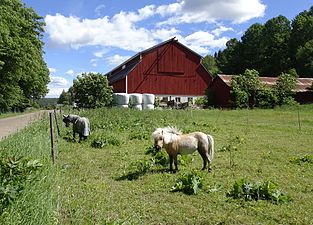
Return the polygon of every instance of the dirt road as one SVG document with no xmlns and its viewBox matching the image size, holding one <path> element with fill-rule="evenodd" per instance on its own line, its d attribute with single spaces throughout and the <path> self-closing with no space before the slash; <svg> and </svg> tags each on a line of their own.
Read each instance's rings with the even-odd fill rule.
<svg viewBox="0 0 313 225">
<path fill-rule="evenodd" d="M 0 140 L 5 138 L 7 136 L 17 132 L 22 129 L 26 127 L 29 124 L 37 120 L 45 113 L 47 113 L 47 111 L 46 111 L 42 110 L 44 111 L 33 112 L 35 113 L 30 113 L 13 117 L 6 118 L 2 119 L 0 119 Z"/>
</svg>

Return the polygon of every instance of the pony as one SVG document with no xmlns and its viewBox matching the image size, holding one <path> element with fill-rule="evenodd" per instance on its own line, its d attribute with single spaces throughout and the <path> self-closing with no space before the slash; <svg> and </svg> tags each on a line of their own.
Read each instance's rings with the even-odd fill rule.
<svg viewBox="0 0 313 225">
<path fill-rule="evenodd" d="M 63 115 L 63 122 L 65 123 L 66 127 L 69 127 L 69 123 L 73 123 L 73 140 L 75 140 L 75 134 L 78 133 L 79 135 L 79 141 L 80 143 L 83 138 L 85 141 L 90 134 L 90 124 L 88 118 L 84 117 L 81 117 L 77 115 L 70 114 L 68 115 Z"/>
<path fill-rule="evenodd" d="M 173 160 L 175 167 L 175 171 L 178 170 L 177 161 L 177 154 L 191 154 L 197 150 L 201 156 L 203 160 L 203 166 L 202 170 L 205 170 L 207 166 L 207 162 L 209 164 L 208 168 L 208 172 L 212 171 L 211 165 L 214 155 L 214 140 L 212 136 L 201 132 L 195 132 L 187 134 L 183 134 L 181 131 L 176 128 L 172 127 L 167 127 L 163 128 L 158 128 L 152 133 L 152 137 L 154 140 L 154 146 L 157 151 L 159 151 L 164 147 L 169 155 L 170 163 L 170 171 L 173 171 Z"/>
</svg>

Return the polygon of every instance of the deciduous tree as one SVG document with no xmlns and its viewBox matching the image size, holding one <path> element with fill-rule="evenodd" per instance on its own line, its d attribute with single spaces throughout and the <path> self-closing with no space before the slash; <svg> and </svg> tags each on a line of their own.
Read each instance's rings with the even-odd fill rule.
<svg viewBox="0 0 313 225">
<path fill-rule="evenodd" d="M 108 106 L 112 103 L 112 87 L 108 83 L 107 77 L 99 73 L 84 73 L 76 78 L 73 83 L 73 91 L 75 102 L 77 103 L 78 107 L 95 108 L 101 107 Z"/>
</svg>

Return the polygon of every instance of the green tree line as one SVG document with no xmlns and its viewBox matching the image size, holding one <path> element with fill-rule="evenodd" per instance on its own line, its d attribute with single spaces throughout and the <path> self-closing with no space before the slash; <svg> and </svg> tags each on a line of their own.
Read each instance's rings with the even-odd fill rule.
<svg viewBox="0 0 313 225">
<path fill-rule="evenodd" d="M 226 44 L 226 48 L 217 52 L 212 56 L 209 55 L 203 58 L 202 64 L 214 75 L 218 73 L 231 74 L 239 74 L 244 73 L 246 69 L 256 69 L 260 74 L 260 76 L 276 76 L 287 72 L 291 69 L 295 69 L 297 73 L 301 77 L 313 77 L 313 7 L 300 13 L 290 22 L 286 17 L 281 15 L 269 20 L 264 24 L 256 23 L 250 26 L 239 40 L 235 38 L 229 40 Z"/>
<path fill-rule="evenodd" d="M 44 44 L 42 40 L 45 25 L 42 18 L 31 8 L 26 7 L 20 0 L 0 0 L 0 91 L 0 111 L 18 110 L 22 110 L 31 105 L 33 101 L 42 97 L 48 93 L 49 73 L 47 66 L 43 58 L 43 48 Z"/>
</svg>

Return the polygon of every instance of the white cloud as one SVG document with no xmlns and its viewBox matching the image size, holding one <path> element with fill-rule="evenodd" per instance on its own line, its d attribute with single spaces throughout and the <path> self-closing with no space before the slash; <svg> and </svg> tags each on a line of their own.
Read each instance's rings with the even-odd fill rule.
<svg viewBox="0 0 313 225">
<path fill-rule="evenodd" d="M 219 27 L 212 31 L 212 32 L 215 36 L 219 36 L 223 33 L 229 31 L 234 31 L 233 28 L 222 26 Z"/>
<path fill-rule="evenodd" d="M 74 70 L 71 69 L 69 70 L 64 74 L 71 76 L 75 75 L 74 74 Z"/>
<path fill-rule="evenodd" d="M 102 58 L 104 54 L 105 54 L 109 51 L 105 49 L 101 49 L 103 50 L 100 50 L 96 52 L 93 53 L 94 56 L 98 58 Z"/>
<path fill-rule="evenodd" d="M 155 39 L 158 39 L 162 41 L 172 38 L 176 36 L 176 37 L 180 36 L 180 31 L 175 28 L 171 28 L 169 29 L 161 28 L 163 29 L 158 29 L 153 31 L 152 34 Z"/>
<path fill-rule="evenodd" d="M 122 12 L 113 16 L 111 20 L 107 17 L 99 18 L 94 20 L 88 19 L 81 19 L 77 17 L 69 16 L 71 17 L 66 17 L 60 14 L 56 14 L 55 16 L 49 15 L 45 16 L 46 27 L 46 31 L 52 44 L 63 46 L 69 46 L 75 49 L 85 46 L 107 46 L 120 48 L 137 52 L 156 44 L 156 41 L 151 36 L 150 31 L 142 27 L 137 28 L 134 23 L 146 18 L 151 15 L 153 6 L 147 6 L 140 10 L 136 13 L 132 12 L 128 13 Z"/>
<path fill-rule="evenodd" d="M 48 69 L 50 73 L 51 74 L 56 72 L 57 70 L 54 68 L 48 68 Z"/>
<path fill-rule="evenodd" d="M 57 76 L 50 76 L 50 81 L 49 85 L 55 87 L 66 87 L 70 84 L 69 83 L 65 78 Z"/>
<path fill-rule="evenodd" d="M 115 54 L 117 55 L 115 55 L 111 57 L 107 57 L 106 60 L 110 63 L 108 64 L 114 65 L 118 65 L 122 63 L 131 57 L 129 56 L 122 56 Z"/>
<path fill-rule="evenodd" d="M 65 16 L 61 14 L 51 15 L 46 15 L 45 19 L 46 25 L 46 31 L 51 43 L 58 46 L 70 47 L 76 49 L 86 46 L 96 46 L 103 49 L 93 53 L 96 58 L 89 61 L 93 66 L 97 66 L 97 58 L 103 58 L 111 47 L 137 52 L 147 49 L 160 42 L 176 36 L 181 43 L 185 44 L 199 54 L 207 54 L 212 48 L 223 48 L 228 39 L 227 37 L 222 37 L 221 34 L 228 31 L 235 31 L 230 27 L 219 25 L 214 31 L 204 31 L 200 30 L 186 36 L 182 36 L 182 32 L 172 25 L 183 23 L 209 23 L 224 24 L 225 19 L 235 23 L 241 23 L 250 19 L 263 16 L 265 11 L 266 7 L 261 0 L 176 0 L 176 2 L 166 5 L 148 5 L 135 11 L 121 11 L 110 17 L 106 16 L 95 19 L 85 19 L 73 16 Z M 115 55 L 105 59 L 111 64 L 117 64 L 128 58 L 119 55 Z M 100 5 L 94 10 L 98 14 L 104 12 L 105 5 Z M 66 75 L 75 75 L 73 71 Z M 138 23 L 143 20 L 145 23 Z M 156 19 L 161 22 L 156 22 Z"/>
<path fill-rule="evenodd" d="M 99 60 L 97 59 L 91 59 L 90 62 L 93 67 L 97 67 L 98 63 Z"/>
<path fill-rule="evenodd" d="M 63 88 L 49 87 L 48 85 L 49 93 L 44 97 L 49 98 L 59 98 L 59 97 L 63 90 L 66 91 L 68 91 L 68 88 Z"/>
<path fill-rule="evenodd" d="M 212 34 L 206 31 L 197 31 L 185 37 L 178 37 L 180 42 L 188 47 L 197 53 L 201 55 L 205 55 L 209 53 L 212 49 L 217 48 L 221 48 L 225 47 L 226 42 L 230 39 L 226 37 L 217 38 Z"/>
<path fill-rule="evenodd" d="M 159 25 L 169 24 L 192 23 L 197 23 L 206 22 L 211 23 L 215 22 L 219 20 L 229 20 L 235 23 L 242 23 L 249 20 L 253 18 L 262 17 L 264 14 L 266 7 L 260 0 L 196 0 L 178 0 L 178 3 L 175 3 L 175 7 L 173 7 L 173 4 L 160 6 L 157 11 L 163 16 L 167 15 L 172 16 L 165 21 L 159 23 Z"/>
<path fill-rule="evenodd" d="M 45 96 L 48 98 L 55 98 L 59 97 L 63 90 L 67 91 L 70 86 L 70 84 L 65 78 L 58 76 L 50 76 L 50 82 L 48 85 L 49 93 Z"/>
</svg>

